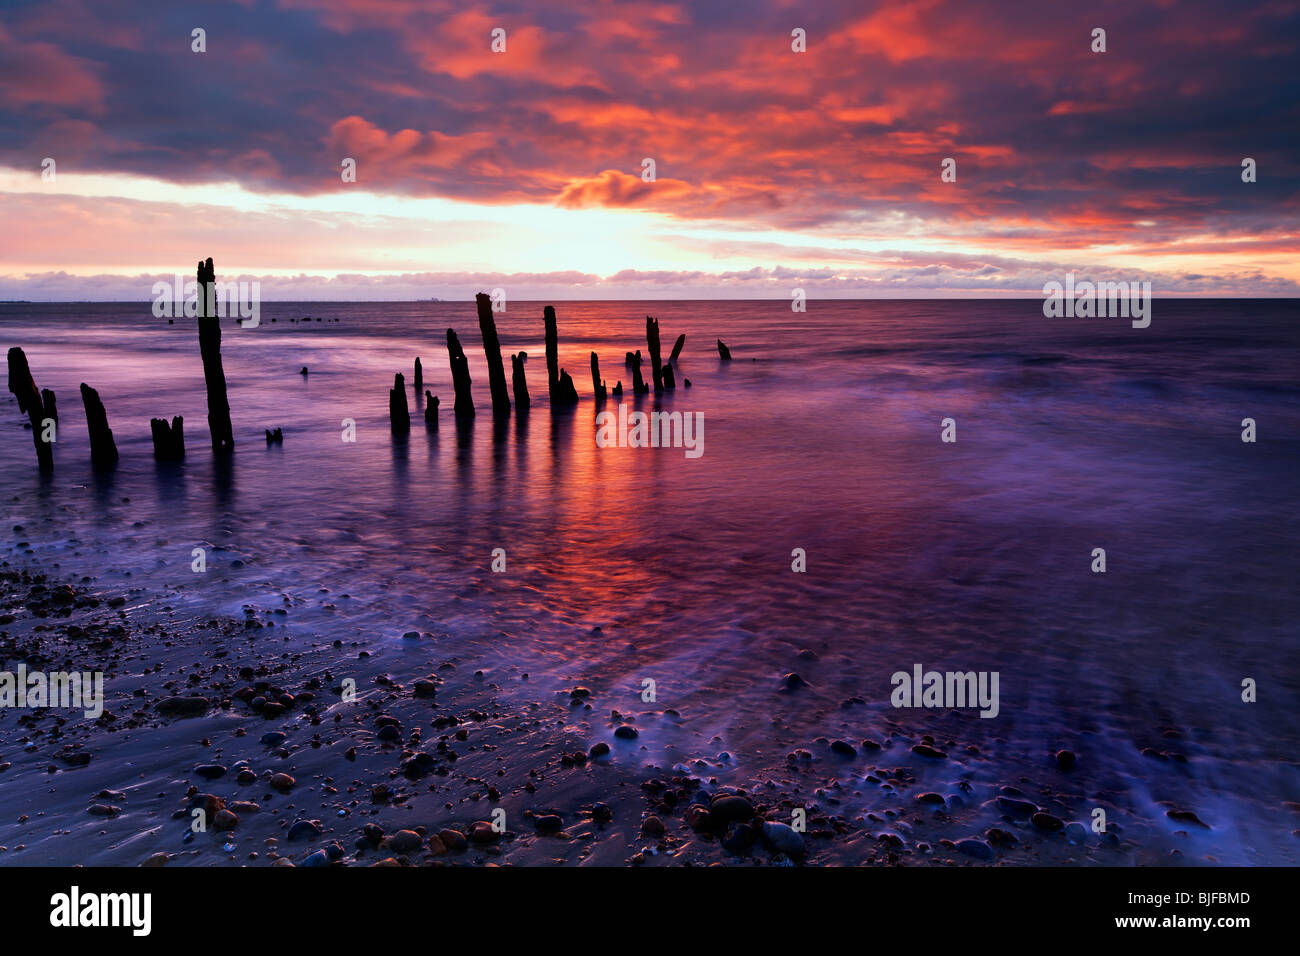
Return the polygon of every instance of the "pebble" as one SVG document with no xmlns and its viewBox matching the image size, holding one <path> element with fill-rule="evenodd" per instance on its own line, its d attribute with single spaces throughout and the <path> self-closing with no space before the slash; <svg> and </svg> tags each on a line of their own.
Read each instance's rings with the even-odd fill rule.
<svg viewBox="0 0 1300 956">
<path fill-rule="evenodd" d="M 1042 811 L 1033 814 L 1031 821 L 1036 828 L 1051 831 L 1061 830 L 1064 826 L 1064 822 L 1060 819 L 1052 814 Z"/>
<path fill-rule="evenodd" d="M 173 696 L 162 699 L 155 704 L 155 709 L 164 716 L 185 718 L 201 716 L 206 713 L 210 706 L 210 702 L 207 698 L 199 696 Z"/>
<path fill-rule="evenodd" d="M 1210 829 L 1210 827 L 1202 821 L 1199 818 L 1194 812 L 1187 810 L 1170 810 L 1166 812 L 1169 818 L 1179 822 L 1189 823 L 1195 826 L 1205 829 Z"/>
<path fill-rule="evenodd" d="M 419 848 L 423 845 L 423 840 L 414 830 L 404 829 L 396 832 L 388 841 L 388 848 L 397 853 L 407 853 Z"/>
<path fill-rule="evenodd" d="M 307 820 L 299 820 L 290 827 L 287 834 L 287 839 L 291 842 L 296 842 L 302 840 L 313 840 L 321 835 L 322 829 L 315 821 Z"/>
<path fill-rule="evenodd" d="M 762 826 L 762 835 L 765 842 L 775 850 L 793 859 L 799 859 L 804 856 L 806 849 L 803 836 L 791 827 L 783 823 L 772 821 L 765 821 Z"/>
<path fill-rule="evenodd" d="M 1076 760 L 1075 754 L 1068 750 L 1060 750 L 1055 754 L 1056 763 L 1059 770 L 1064 771 L 1068 771 L 1073 768 Z"/>
<path fill-rule="evenodd" d="M 981 840 L 970 838 L 959 841 L 956 845 L 957 850 L 962 853 L 983 860 L 990 861 L 994 859 L 995 855 L 991 846 Z"/>
<path fill-rule="evenodd" d="M 633 727 L 626 725 L 622 725 L 615 729 L 614 736 L 619 739 L 628 740 L 637 738 L 638 734 L 637 730 Z"/>
<path fill-rule="evenodd" d="M 727 824 L 736 821 L 747 821 L 753 817 L 753 809 L 751 803 L 743 797 L 731 795 L 723 795 L 714 798 L 709 809 L 709 827 L 716 832 L 721 832 L 725 830 Z"/>
<path fill-rule="evenodd" d="M 449 850 L 458 851 L 462 851 L 466 849 L 468 845 L 468 841 L 462 832 L 458 830 L 449 828 L 439 831 L 438 837 Z"/>
<path fill-rule="evenodd" d="M 214 827 L 218 830 L 231 830 L 235 829 L 239 822 L 239 818 L 237 814 L 228 809 L 221 809 L 216 815 L 214 821 Z"/>
<path fill-rule="evenodd" d="M 291 775 L 281 772 L 273 775 L 270 780 L 270 786 L 275 790 L 286 793 L 295 785 L 295 780 Z"/>
</svg>

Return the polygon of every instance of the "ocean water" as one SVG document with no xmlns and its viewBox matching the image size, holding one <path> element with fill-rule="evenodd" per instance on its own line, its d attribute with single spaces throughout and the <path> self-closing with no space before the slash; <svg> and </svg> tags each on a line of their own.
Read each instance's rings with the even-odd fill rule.
<svg viewBox="0 0 1300 956">
<path fill-rule="evenodd" d="M 561 360 L 583 397 L 577 409 L 550 411 L 546 395 L 542 303 L 514 302 L 496 318 L 505 354 L 525 350 L 532 411 L 494 424 L 473 303 L 264 303 L 259 328 L 223 327 L 223 353 L 237 446 L 232 462 L 216 463 L 209 449 L 203 376 L 193 320 L 156 320 L 146 304 L 0 304 L 0 344 L 24 348 L 38 385 L 58 393 L 60 422 L 53 477 L 39 477 L 30 434 L 9 393 L 0 402 L 3 560 L 92 576 L 100 586 L 162 588 L 203 614 L 288 611 L 281 636 L 302 647 L 366 639 L 400 648 L 404 631 L 431 632 L 439 659 L 451 654 L 502 680 L 501 696 L 549 695 L 580 683 L 634 711 L 647 678 L 681 722 L 645 722 L 637 758 L 662 767 L 697 760 L 721 781 L 754 786 L 816 740 L 930 732 L 972 748 L 937 771 L 992 788 L 1042 774 L 1057 748 L 1080 755 L 1069 796 L 1079 821 L 1096 805 L 1143 834 L 1136 862 L 1212 859 L 1228 863 L 1296 863 L 1300 773 L 1297 468 L 1300 458 L 1300 336 L 1296 301 L 1156 301 L 1150 329 L 1108 319 L 1044 319 L 1038 300 L 1012 301 L 814 301 L 799 315 L 785 302 L 557 302 Z M 689 459 L 681 449 L 597 448 L 589 351 L 632 408 L 702 414 L 704 455 Z M 999 672 L 999 716 L 892 708 L 890 675 L 919 663 L 926 669 Z M 646 314 L 659 318 L 665 354 L 686 333 L 675 392 L 633 398 L 624 352 L 642 349 Z M 428 432 L 413 392 L 411 436 L 396 440 L 387 427 L 388 388 L 418 357 L 442 406 L 439 429 Z M 84 381 L 100 390 L 122 459 L 110 475 L 93 472 L 77 384 Z M 456 424 L 444 337 L 455 326 L 469 357 L 478 416 L 468 427 Z M 184 415 L 188 457 L 179 465 L 153 462 L 148 419 Z M 1164 811 L 1191 808 L 1211 829 L 1187 834 Z M 796 670 L 810 685 L 801 693 L 781 693 L 783 675 Z M 836 799 L 866 811 L 872 799 L 849 786 Z M 193 548 L 207 549 L 208 573 L 191 572 Z M 391 666 L 417 673 L 430 664 L 406 655 Z M 1258 702 L 1241 701 L 1242 679 L 1258 681 Z M 284 445 L 266 446 L 262 429 L 283 427 Z M 1258 442 L 1240 440 L 1245 417 L 1257 421 Z M 944 418 L 956 420 L 956 443 L 939 440 Z M 1089 570 L 1097 547 L 1106 549 L 1106 574 Z M 506 550 L 506 573 L 491 572 L 493 549 Z M 356 443 L 342 442 L 343 419 L 356 421 Z M 805 550 L 807 572 L 792 572 L 793 550 Z M 718 361 L 719 336 L 735 360 Z"/>
</svg>

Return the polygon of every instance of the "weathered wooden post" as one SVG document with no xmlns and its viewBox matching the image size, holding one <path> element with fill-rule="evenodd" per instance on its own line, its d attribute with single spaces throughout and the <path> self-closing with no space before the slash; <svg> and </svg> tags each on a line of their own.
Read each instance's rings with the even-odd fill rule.
<svg viewBox="0 0 1300 956">
<path fill-rule="evenodd" d="M 119 458 L 113 435 L 107 421 L 106 410 L 97 391 L 85 383 L 81 383 L 80 388 L 85 411 L 91 449 L 92 463 L 96 468 L 107 468 L 115 464 Z"/>
<path fill-rule="evenodd" d="M 717 347 L 719 354 L 721 360 L 731 360 L 732 356 L 728 348 L 722 340 L 718 338 L 717 343 Z"/>
<path fill-rule="evenodd" d="M 667 364 L 663 366 L 662 377 L 665 390 L 671 390 L 675 389 L 675 377 L 672 364 Z"/>
<path fill-rule="evenodd" d="M 170 427 L 165 419 L 151 419 L 151 426 L 155 458 L 161 461 L 171 461 L 183 459 L 184 453 L 183 416 L 175 416 L 172 420 Z"/>
<path fill-rule="evenodd" d="M 396 373 L 393 387 L 390 390 L 389 400 L 390 420 L 390 427 L 393 434 L 402 435 L 409 433 L 410 427 L 409 408 L 405 391 L 404 377 L 402 373 Z"/>
<path fill-rule="evenodd" d="M 631 365 L 633 376 L 633 388 L 634 394 L 645 394 L 649 392 L 649 386 L 644 382 L 641 370 L 642 359 L 640 350 L 637 350 L 633 357 Z"/>
<path fill-rule="evenodd" d="M 675 364 L 684 346 L 686 339 L 685 333 L 681 333 L 677 339 L 671 352 L 669 360 L 669 364 Z"/>
<path fill-rule="evenodd" d="M 597 401 L 604 401 L 606 398 L 606 387 L 600 377 L 599 362 L 597 353 L 593 350 L 590 356 L 593 385 L 593 391 Z"/>
<path fill-rule="evenodd" d="M 497 416 L 508 414 L 511 407 L 498 334 L 496 329 L 491 297 L 483 292 L 476 295 L 476 305 L 485 354 L 489 373 L 489 383 L 493 407 L 493 414 Z"/>
<path fill-rule="evenodd" d="M 658 321 L 647 315 L 646 320 L 646 333 L 651 363 L 652 379 L 654 391 L 658 394 L 663 391 L 662 365 L 660 350 L 660 339 Z"/>
<path fill-rule="evenodd" d="M 216 316 L 215 273 L 212 258 L 198 264 L 199 304 L 198 322 L 200 346 L 207 392 L 208 420 L 214 454 L 225 455 L 233 453 L 234 443 L 226 383 L 220 350 L 221 340 L 220 319 Z"/>
<path fill-rule="evenodd" d="M 548 390 L 552 406 L 559 406 L 577 404 L 578 398 L 572 380 L 568 373 L 558 367 L 558 333 L 554 307 L 549 305 L 544 308 L 546 354 L 548 374 Z"/>
<path fill-rule="evenodd" d="M 426 426 L 431 426 L 432 429 L 436 431 L 438 427 L 438 418 L 439 398 L 427 390 L 425 392 L 426 405 L 424 415 Z"/>
<path fill-rule="evenodd" d="M 512 377 L 515 403 L 519 411 L 527 411 L 530 406 L 530 398 L 527 386 L 524 365 L 527 353 L 522 352 L 512 355 Z"/>
<path fill-rule="evenodd" d="M 41 394 L 42 402 L 46 418 L 53 421 L 57 426 L 58 420 L 58 415 L 56 403 L 56 396 L 53 390 L 49 389 L 42 389 Z"/>
<path fill-rule="evenodd" d="M 420 357 L 416 356 L 414 367 L 413 387 L 416 395 L 419 396 L 423 386 L 423 382 L 422 367 Z"/>
<path fill-rule="evenodd" d="M 454 413 L 457 418 L 473 417 L 475 413 L 471 390 L 472 381 L 469 372 L 467 359 L 454 329 L 448 328 L 447 333 L 447 346 L 455 396 Z"/>
<path fill-rule="evenodd" d="M 18 347 L 11 347 L 8 352 L 8 387 L 17 400 L 20 412 L 27 413 L 31 425 L 39 469 L 45 473 L 54 470 L 51 443 L 45 440 L 46 422 L 55 423 L 44 408 L 44 398 L 34 382 L 25 353 Z"/>
</svg>

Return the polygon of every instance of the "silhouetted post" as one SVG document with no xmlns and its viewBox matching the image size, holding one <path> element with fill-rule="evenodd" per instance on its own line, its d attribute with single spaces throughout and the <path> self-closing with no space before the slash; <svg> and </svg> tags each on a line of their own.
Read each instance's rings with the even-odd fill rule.
<svg viewBox="0 0 1300 956">
<path fill-rule="evenodd" d="M 718 338 L 717 342 L 717 346 L 719 354 L 721 360 L 731 360 L 732 356 L 728 348 L 722 340 Z"/>
<path fill-rule="evenodd" d="M 677 339 L 671 352 L 669 360 L 669 364 L 675 364 L 684 346 L 686 339 L 685 333 L 681 333 Z"/>
<path fill-rule="evenodd" d="M 635 358 L 634 353 L 630 351 L 625 353 L 625 367 L 630 367 L 634 364 Z"/>
<path fill-rule="evenodd" d="M 183 417 L 177 416 L 172 419 L 170 428 L 165 419 L 151 419 L 151 426 L 155 458 L 161 461 L 170 461 L 184 459 Z"/>
<path fill-rule="evenodd" d="M 105 408 L 96 390 L 82 382 L 80 388 L 85 411 L 91 449 L 92 463 L 96 468 L 107 468 L 115 464 L 119 457 L 112 432 L 108 424 Z"/>
<path fill-rule="evenodd" d="M 655 393 L 659 393 L 663 390 L 662 367 L 660 348 L 660 339 L 658 321 L 652 317 L 646 316 L 646 333 L 652 368 L 652 380 Z"/>
<path fill-rule="evenodd" d="M 642 359 L 640 350 L 637 350 L 634 356 L 631 365 L 633 373 L 633 386 L 634 394 L 645 394 L 649 392 L 649 386 L 645 384 L 642 376 L 641 369 Z"/>
<path fill-rule="evenodd" d="M 527 411 L 530 406 L 530 398 L 527 386 L 524 365 L 527 353 L 522 352 L 512 355 L 512 379 L 516 407 L 521 411 Z"/>
<path fill-rule="evenodd" d="M 391 432 L 396 435 L 404 435 L 409 433 L 410 427 L 409 408 L 405 391 L 404 377 L 402 373 L 396 373 L 393 387 L 390 391 L 389 402 Z"/>
<path fill-rule="evenodd" d="M 427 389 L 425 392 L 426 405 L 424 415 L 426 426 L 431 426 L 436 431 L 438 427 L 438 418 L 439 398 L 432 395 Z"/>
<path fill-rule="evenodd" d="M 474 417 L 475 411 L 471 391 L 471 380 L 466 356 L 454 330 L 449 328 L 447 332 L 447 345 L 455 395 L 454 414 L 459 418 Z"/>
<path fill-rule="evenodd" d="M 548 393 L 553 406 L 577 404 L 578 399 L 576 390 L 568 373 L 558 368 L 558 333 L 554 307 L 549 305 L 544 308 L 546 354 L 548 374 Z"/>
<path fill-rule="evenodd" d="M 58 424 L 58 416 L 55 393 L 49 389 L 42 389 L 41 394 L 42 402 L 46 418 L 47 418 Z"/>
<path fill-rule="evenodd" d="M 623 390 L 620 379 L 620 381 L 617 381 L 611 392 L 612 396 L 617 398 L 622 396 Z"/>
<path fill-rule="evenodd" d="M 215 273 L 212 258 L 198 264 L 199 304 L 200 313 L 198 320 L 200 347 L 206 383 L 209 426 L 214 454 L 232 454 L 234 445 L 226 385 L 220 350 L 221 336 L 219 317 L 207 314 L 210 310 L 215 314 Z"/>
<path fill-rule="evenodd" d="M 508 414 L 511 407 L 498 334 L 496 329 L 490 296 L 484 293 L 478 293 L 476 299 L 478 316 L 488 368 L 490 389 L 494 415 Z"/>
<path fill-rule="evenodd" d="M 597 353 L 593 350 L 590 357 L 593 385 L 593 391 L 597 401 L 604 401 L 606 398 L 606 387 L 600 377 L 599 362 Z"/>
<path fill-rule="evenodd" d="M 417 356 L 415 360 L 414 367 L 413 387 L 417 397 L 422 390 L 423 382 L 421 359 Z"/>
<path fill-rule="evenodd" d="M 44 407 L 44 400 L 33 379 L 25 354 L 20 347 L 11 347 L 8 352 L 8 388 L 16 397 L 20 411 L 27 414 L 31 425 L 40 471 L 53 471 L 52 449 L 50 443 L 44 440 L 45 421 L 51 420 Z"/>
<path fill-rule="evenodd" d="M 671 390 L 675 389 L 675 378 L 673 368 L 671 364 L 666 364 L 663 368 L 662 372 L 663 384 L 665 390 Z"/>
</svg>

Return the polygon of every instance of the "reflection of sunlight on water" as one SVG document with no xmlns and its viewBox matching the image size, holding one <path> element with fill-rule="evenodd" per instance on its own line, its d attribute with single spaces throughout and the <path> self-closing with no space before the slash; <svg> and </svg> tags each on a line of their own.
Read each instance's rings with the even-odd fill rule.
<svg viewBox="0 0 1300 956">
<path fill-rule="evenodd" d="M 223 344 L 238 450 L 224 472 L 209 453 L 202 376 L 193 328 L 85 318 L 113 310 L 95 306 L 76 319 L 33 326 L 0 318 L 7 341 L 24 345 L 38 382 L 63 398 L 55 478 L 42 489 L 12 402 L 4 405 L 0 469 L 12 518 L 39 555 L 108 585 L 181 589 L 181 602 L 231 613 L 292 602 L 284 633 L 304 642 L 425 631 L 437 635 L 431 654 L 528 671 L 536 693 L 583 681 L 601 693 L 600 709 L 650 714 L 672 705 L 685 715 L 680 728 L 648 724 L 645 742 L 711 758 L 725 748 L 748 771 L 822 734 L 861 738 L 890 718 L 888 673 L 911 664 L 1003 672 L 1006 720 L 993 721 L 1013 754 L 1038 754 L 1104 713 L 1106 762 L 1150 814 L 1167 796 L 1131 750 L 1163 725 L 1196 726 L 1216 713 L 1216 749 L 1164 783 L 1224 821 L 1279 805 L 1290 781 L 1263 773 L 1262 791 L 1247 795 L 1221 751 L 1233 749 L 1266 768 L 1295 746 L 1296 716 L 1275 703 L 1224 712 L 1220 674 L 1255 669 L 1281 682 L 1279 701 L 1300 691 L 1289 629 L 1297 609 L 1287 569 L 1295 566 L 1294 457 L 1281 442 L 1250 447 L 1248 465 L 1223 410 L 1248 405 L 1280 435 L 1300 424 L 1285 350 L 1265 347 L 1286 327 L 1260 319 L 1208 358 L 1194 310 L 1185 337 L 1172 317 L 1142 341 L 1041 322 L 993 304 L 889 303 L 816 303 L 803 332 L 791 331 L 784 303 L 656 303 L 666 345 L 687 331 L 677 391 L 658 400 L 663 409 L 705 414 L 705 456 L 691 461 L 678 449 L 596 448 L 593 399 L 553 414 L 547 402 L 539 306 L 515 303 L 499 321 L 504 352 L 525 350 L 532 411 L 494 423 L 472 308 L 469 304 L 267 305 L 259 330 L 226 330 Z M 653 411 L 655 397 L 633 397 L 622 353 L 643 346 L 645 305 L 585 303 L 559 307 L 561 361 L 589 397 L 588 352 L 597 349 L 608 385 L 621 379 L 629 406 Z M 398 442 L 387 427 L 387 387 L 419 356 L 441 406 L 437 431 L 424 428 L 423 403 L 411 395 L 412 433 Z M 123 459 L 116 473 L 91 472 L 76 387 L 82 379 L 101 390 Z M 456 422 L 442 335 L 450 322 L 464 336 L 479 413 L 471 422 Z M 149 451 L 148 418 L 184 414 L 188 456 L 182 464 L 155 464 Z M 1115 569 L 1102 581 L 1080 571 L 1080 559 L 1102 541 Z M 802 697 L 776 695 L 780 675 L 798 669 L 813 687 Z M 1150 707 L 1141 694 L 1177 678 L 1180 694 Z M 660 702 L 643 706 L 635 695 L 643 676 L 659 682 Z M 190 573 L 190 550 L 211 547 L 209 574 Z M 938 442 L 939 419 L 958 419 L 958 444 Z M 792 548 L 807 549 L 809 574 L 790 572 Z M 344 319 L 303 328 L 286 319 L 306 314 Z M 261 429 L 284 427 L 284 446 L 265 447 Z M 712 342 L 723 336 L 737 360 L 719 363 Z M 507 574 L 488 570 L 496 547 L 507 550 Z M 357 443 L 340 440 L 344 418 L 356 419 Z M 861 712 L 839 710 L 854 695 L 868 701 Z M 1277 754 L 1250 749 L 1260 739 L 1275 742 Z"/>
</svg>

